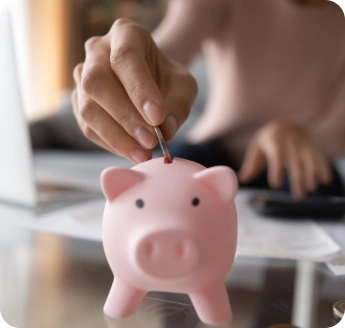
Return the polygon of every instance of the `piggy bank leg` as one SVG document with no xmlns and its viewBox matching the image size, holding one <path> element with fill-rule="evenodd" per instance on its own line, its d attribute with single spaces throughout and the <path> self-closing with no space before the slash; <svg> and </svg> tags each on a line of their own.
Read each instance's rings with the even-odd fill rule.
<svg viewBox="0 0 345 328">
<path fill-rule="evenodd" d="M 115 278 L 109 294 L 104 307 L 104 313 L 108 316 L 112 318 L 118 319 L 123 318 L 130 316 L 135 313 L 146 293 L 146 292 L 135 288 L 122 281 Z"/>
<path fill-rule="evenodd" d="M 217 284 L 197 292 L 189 295 L 191 299 L 197 313 L 199 317 L 202 322 L 211 325 L 217 325 L 224 324 L 232 320 L 232 312 L 225 286 L 222 284 Z"/>
</svg>

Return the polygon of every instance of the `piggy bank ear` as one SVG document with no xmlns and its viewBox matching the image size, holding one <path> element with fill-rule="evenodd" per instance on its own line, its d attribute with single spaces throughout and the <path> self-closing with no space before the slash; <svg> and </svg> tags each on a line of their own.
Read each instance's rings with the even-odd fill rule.
<svg viewBox="0 0 345 328">
<path fill-rule="evenodd" d="M 194 177 L 196 179 L 218 195 L 223 201 L 227 203 L 234 200 L 238 189 L 238 184 L 236 175 L 233 170 L 226 166 L 214 166 L 216 167 L 209 168 L 195 174 Z"/>
<path fill-rule="evenodd" d="M 101 175 L 101 184 L 103 192 L 108 201 L 112 201 L 120 194 L 129 188 L 145 179 L 145 175 L 143 173 L 129 169 L 125 168 L 120 168 L 112 167 L 104 170 Z"/>
</svg>

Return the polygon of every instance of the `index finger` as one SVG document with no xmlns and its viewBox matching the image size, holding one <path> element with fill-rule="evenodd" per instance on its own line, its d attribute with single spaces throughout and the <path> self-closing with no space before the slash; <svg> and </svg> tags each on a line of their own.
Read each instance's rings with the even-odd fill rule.
<svg viewBox="0 0 345 328">
<path fill-rule="evenodd" d="M 114 23 L 111 35 L 111 48 L 110 61 L 112 69 L 124 87 L 129 98 L 148 124 L 154 125 L 160 125 L 165 119 L 167 114 L 167 110 L 161 93 L 155 80 L 162 78 L 159 74 L 159 66 L 157 58 L 160 54 L 148 31 L 139 25 L 129 20 L 123 19 L 119 19 Z M 152 68 L 150 71 L 148 60 Z"/>
</svg>

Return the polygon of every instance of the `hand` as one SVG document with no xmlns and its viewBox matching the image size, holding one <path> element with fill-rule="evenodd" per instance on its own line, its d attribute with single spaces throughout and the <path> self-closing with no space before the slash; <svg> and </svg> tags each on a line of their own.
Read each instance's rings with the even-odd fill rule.
<svg viewBox="0 0 345 328">
<path fill-rule="evenodd" d="M 102 37 L 94 37 L 88 40 L 85 45 L 86 53 L 86 61 L 77 65 L 74 71 L 76 86 L 72 97 L 74 113 L 84 135 L 103 148 L 139 163 L 151 158 L 152 154 L 151 150 L 158 142 L 153 127 L 159 125 L 166 140 L 169 141 L 187 118 L 197 92 L 196 82 L 183 66 L 169 60 L 160 52 L 147 30 L 138 24 L 127 19 L 118 19 L 113 25 L 108 34 Z"/>
<path fill-rule="evenodd" d="M 246 151 L 242 165 L 239 174 L 239 180 L 243 183 L 248 183 L 256 177 L 266 168 L 268 173 L 268 183 L 273 188 L 279 188 L 282 184 L 285 172 L 288 174 L 292 194 L 297 199 L 302 199 L 309 192 L 314 192 L 318 184 L 326 184 L 330 183 L 332 176 L 330 166 L 326 157 L 311 143 L 305 130 L 300 126 L 293 123 L 281 121 L 273 121 L 263 126 L 254 136 Z"/>
</svg>

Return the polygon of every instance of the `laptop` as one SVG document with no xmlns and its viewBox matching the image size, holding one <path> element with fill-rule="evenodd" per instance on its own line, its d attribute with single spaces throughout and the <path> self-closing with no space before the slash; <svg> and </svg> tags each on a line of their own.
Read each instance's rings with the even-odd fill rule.
<svg viewBox="0 0 345 328">
<path fill-rule="evenodd" d="M 38 213 L 81 201 L 85 201 L 96 197 L 100 197 L 101 193 L 84 190 L 73 187 L 65 187 L 57 185 L 45 185 L 36 183 L 33 165 L 33 157 L 28 127 L 25 117 L 16 67 L 15 55 L 11 23 L 11 19 L 9 11 L 5 8 L 0 14 L 0 42 L 1 46 L 0 57 L 0 111 L 1 115 L 0 126 L 0 201 L 26 206 L 33 209 Z"/>
</svg>

